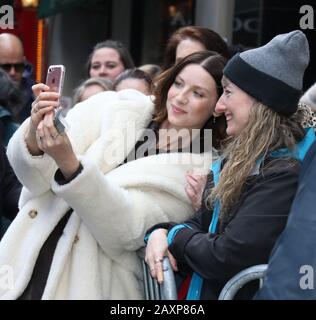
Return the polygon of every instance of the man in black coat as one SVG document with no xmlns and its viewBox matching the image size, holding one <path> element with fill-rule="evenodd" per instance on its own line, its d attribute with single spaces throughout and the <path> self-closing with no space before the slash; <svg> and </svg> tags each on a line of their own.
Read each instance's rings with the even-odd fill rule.
<svg viewBox="0 0 316 320">
<path fill-rule="evenodd" d="M 33 76 L 33 68 L 31 64 L 27 61 L 24 55 L 24 50 L 22 41 L 16 36 L 12 34 L 6 33 L 0 33 L 0 68 L 4 70 L 19 89 L 20 93 L 22 97 L 22 105 L 16 106 L 15 115 L 15 119 L 18 123 L 22 123 L 26 118 L 30 116 L 31 105 L 34 100 L 33 92 L 31 88 L 34 83 Z"/>
<path fill-rule="evenodd" d="M 9 163 L 6 155 L 6 151 L 3 145 L 0 144 L 0 204 L 0 239 L 1 239 L 8 225 L 8 223 L 14 219 L 18 212 L 18 202 L 21 191 L 21 186 L 14 173 Z"/>
</svg>

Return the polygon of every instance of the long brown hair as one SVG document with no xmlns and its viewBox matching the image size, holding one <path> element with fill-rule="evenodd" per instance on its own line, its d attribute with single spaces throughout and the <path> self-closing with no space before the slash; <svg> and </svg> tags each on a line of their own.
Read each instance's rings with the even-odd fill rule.
<svg viewBox="0 0 316 320">
<path fill-rule="evenodd" d="M 221 36 L 212 30 L 203 27 L 195 26 L 187 26 L 179 29 L 174 32 L 169 39 L 166 46 L 164 54 L 164 60 L 163 64 L 162 69 L 165 70 L 169 68 L 175 64 L 176 56 L 176 51 L 179 44 L 182 40 L 189 39 L 199 42 L 205 47 L 205 50 L 212 51 L 216 51 L 225 58 L 229 60 L 230 56 L 228 46 Z"/>
<path fill-rule="evenodd" d="M 221 81 L 223 74 L 223 69 L 227 61 L 225 58 L 216 52 L 208 51 L 201 51 L 192 54 L 186 57 L 177 64 L 159 75 L 154 89 L 155 101 L 154 100 L 155 108 L 155 116 L 153 120 L 161 124 L 167 117 L 167 110 L 166 105 L 168 93 L 178 74 L 189 64 L 197 64 L 204 68 L 212 77 L 216 83 L 217 95 L 217 101 L 222 93 Z M 226 127 L 226 122 L 223 116 L 215 119 L 211 114 L 209 119 L 206 123 L 204 128 L 213 128 L 213 146 L 218 149 L 219 145 L 219 141 L 223 139 L 226 135 L 225 133 Z"/>
<path fill-rule="evenodd" d="M 250 111 L 249 121 L 247 125 L 237 137 L 228 137 L 223 152 L 223 156 L 225 163 L 220 175 L 219 183 L 211 192 L 210 196 L 207 198 L 208 204 L 212 204 L 216 199 L 220 200 L 221 205 L 220 220 L 225 221 L 230 220 L 229 211 L 232 207 L 239 199 L 244 185 L 247 179 L 255 168 L 257 160 L 262 157 L 265 158 L 269 156 L 270 152 L 283 148 L 293 149 L 296 143 L 304 137 L 305 132 L 301 124 L 302 122 L 301 115 L 297 113 L 288 118 L 277 113 L 263 104 L 256 102 Z"/>
</svg>

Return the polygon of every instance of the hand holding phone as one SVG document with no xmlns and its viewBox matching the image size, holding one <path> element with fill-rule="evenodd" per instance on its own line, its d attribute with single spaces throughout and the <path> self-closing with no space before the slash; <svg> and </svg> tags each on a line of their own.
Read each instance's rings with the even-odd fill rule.
<svg viewBox="0 0 316 320">
<path fill-rule="evenodd" d="M 63 84 L 64 84 L 65 68 L 63 65 L 51 65 L 48 69 L 46 83 L 46 85 L 50 87 L 50 91 L 56 92 L 60 95 L 62 94 Z M 60 107 L 56 109 L 55 110 L 54 124 L 58 132 L 60 133 L 64 132 L 67 127 L 68 129 L 68 126 L 62 114 L 63 109 Z"/>
</svg>

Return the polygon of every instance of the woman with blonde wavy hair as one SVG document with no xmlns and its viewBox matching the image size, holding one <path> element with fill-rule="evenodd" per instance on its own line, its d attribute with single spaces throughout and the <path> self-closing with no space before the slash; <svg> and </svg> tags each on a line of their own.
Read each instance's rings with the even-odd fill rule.
<svg viewBox="0 0 316 320">
<path fill-rule="evenodd" d="M 301 124 L 301 112 L 297 111 L 297 106 L 301 92 L 304 72 L 309 62 L 309 52 L 307 39 L 301 31 L 294 31 L 289 33 L 276 36 L 265 46 L 235 55 L 224 68 L 222 83 L 224 91 L 216 105 L 215 112 L 225 114 L 227 125 L 226 132 L 228 136 L 223 146 L 223 151 L 220 159 L 213 163 L 203 197 L 202 206 L 193 218 L 181 224 L 169 223 L 158 224 L 147 231 L 146 261 L 150 267 L 152 275 L 162 282 L 163 278 L 161 261 L 165 254 L 169 255 L 173 269 L 186 278 L 179 290 L 179 298 L 194 299 L 217 299 L 221 290 L 227 281 L 238 272 L 252 265 L 266 263 L 275 242 L 285 226 L 292 201 L 296 193 L 300 163 L 315 138 L 313 129 L 304 129 Z M 253 283 L 241 289 L 238 298 L 247 299 L 252 297 L 257 287 Z"/>
</svg>

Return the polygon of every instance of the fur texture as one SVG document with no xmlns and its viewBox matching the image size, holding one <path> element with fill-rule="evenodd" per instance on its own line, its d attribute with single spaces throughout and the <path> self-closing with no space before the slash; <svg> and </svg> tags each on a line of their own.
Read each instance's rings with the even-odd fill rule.
<svg viewBox="0 0 316 320">
<path fill-rule="evenodd" d="M 300 102 L 307 104 L 312 110 L 314 113 L 316 110 L 316 83 L 315 83 L 304 93 L 305 94 L 301 97 Z"/>
<path fill-rule="evenodd" d="M 194 213 L 184 190 L 186 172 L 195 167 L 211 163 L 211 154 L 196 155 L 190 154 L 163 154 L 146 157 L 117 167 L 117 164 L 122 162 L 152 118 L 153 105 L 149 98 L 133 90 L 123 90 L 118 93 L 110 92 L 103 92 L 75 106 L 69 113 L 67 117 L 70 127 L 68 134 L 74 149 L 83 166 L 83 170 L 76 178 L 66 185 L 59 185 L 53 180 L 57 165 L 49 156 L 34 157 L 29 154 L 24 139 L 24 133 L 29 120 L 22 125 L 11 140 L 8 149 L 9 159 L 18 177 L 24 186 L 20 200 L 20 212 L 11 225 L 0 244 L 0 267 L 5 265 L 13 267 L 14 283 L 12 288 L 0 288 L 0 299 L 16 299 L 22 294 L 30 279 L 39 251 L 47 238 L 69 207 L 74 210 L 57 245 L 44 293 L 42 299 L 143 299 L 142 270 L 136 251 L 144 245 L 143 239 L 146 229 L 159 222 L 171 221 L 181 222 Z M 29 217 L 30 210 L 37 210 L 37 217 Z M 132 128 L 136 134 L 131 133 Z"/>
</svg>

